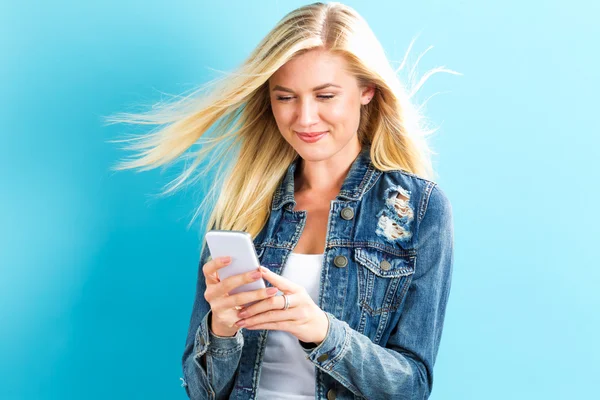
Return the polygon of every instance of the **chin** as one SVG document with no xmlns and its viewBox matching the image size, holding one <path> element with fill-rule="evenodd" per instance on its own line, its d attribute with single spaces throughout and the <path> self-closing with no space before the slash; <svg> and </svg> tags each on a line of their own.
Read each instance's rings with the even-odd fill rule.
<svg viewBox="0 0 600 400">
<path fill-rule="evenodd" d="M 332 148 L 326 145 L 312 146 L 303 143 L 297 146 L 294 146 L 301 158 L 307 161 L 321 161 L 330 158 L 334 152 Z"/>
</svg>

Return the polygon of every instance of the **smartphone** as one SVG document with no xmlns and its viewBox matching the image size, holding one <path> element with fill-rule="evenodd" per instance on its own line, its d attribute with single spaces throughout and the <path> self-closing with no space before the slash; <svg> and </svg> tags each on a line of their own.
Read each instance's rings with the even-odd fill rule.
<svg viewBox="0 0 600 400">
<path fill-rule="evenodd" d="M 223 280 L 231 276 L 257 270 L 260 265 L 252 239 L 249 233 L 242 231 L 211 230 L 206 233 L 205 237 L 212 259 L 225 256 L 231 256 L 231 263 L 217 271 L 219 279 Z M 267 288 L 263 278 L 240 286 L 235 288 L 229 292 L 230 295 L 242 292 Z"/>
</svg>

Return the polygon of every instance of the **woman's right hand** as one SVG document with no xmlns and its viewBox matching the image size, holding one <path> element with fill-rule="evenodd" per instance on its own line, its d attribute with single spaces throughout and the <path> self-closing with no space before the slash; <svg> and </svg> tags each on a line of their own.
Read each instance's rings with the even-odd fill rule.
<svg viewBox="0 0 600 400">
<path fill-rule="evenodd" d="M 210 328 L 213 333 L 218 336 L 234 336 L 240 328 L 235 325 L 240 319 L 237 315 L 241 306 L 255 301 L 259 301 L 275 295 L 279 290 L 273 287 L 245 292 L 241 292 L 230 296 L 229 292 L 240 286 L 257 280 L 262 278 L 262 273 L 259 269 L 246 273 L 231 276 L 221 281 L 218 277 L 217 271 L 230 263 L 230 257 L 221 257 L 204 263 L 202 270 L 205 278 L 206 286 L 204 297 L 209 304 L 212 311 L 212 317 L 210 323 Z"/>
</svg>

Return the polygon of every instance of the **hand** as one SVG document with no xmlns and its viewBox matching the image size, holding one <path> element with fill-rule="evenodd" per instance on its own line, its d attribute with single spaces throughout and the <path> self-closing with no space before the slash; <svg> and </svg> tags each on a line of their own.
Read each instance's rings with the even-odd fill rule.
<svg viewBox="0 0 600 400">
<path fill-rule="evenodd" d="M 229 295 L 230 291 L 237 287 L 260 279 L 262 275 L 260 270 L 255 270 L 248 273 L 239 274 L 231 276 L 221 281 L 218 276 L 217 270 L 224 267 L 230 263 L 230 257 L 225 257 L 212 260 L 204 264 L 202 270 L 205 278 L 206 286 L 204 297 L 209 304 L 212 311 L 212 315 L 210 323 L 210 329 L 216 336 L 234 336 L 240 328 L 234 325 L 239 319 L 237 316 L 237 311 L 243 305 L 255 301 L 259 301 L 273 296 L 277 293 L 277 289 L 271 288 L 261 289 Z"/>
<path fill-rule="evenodd" d="M 282 291 L 288 297 L 290 304 L 288 310 L 283 310 L 285 299 L 281 296 L 271 297 L 254 304 L 239 312 L 238 316 L 243 319 L 235 324 L 248 330 L 260 329 L 280 330 L 289 332 L 303 342 L 312 342 L 318 345 L 324 340 L 328 330 L 329 321 L 325 312 L 316 305 L 304 287 L 296 284 L 261 266 L 263 278 Z"/>
</svg>

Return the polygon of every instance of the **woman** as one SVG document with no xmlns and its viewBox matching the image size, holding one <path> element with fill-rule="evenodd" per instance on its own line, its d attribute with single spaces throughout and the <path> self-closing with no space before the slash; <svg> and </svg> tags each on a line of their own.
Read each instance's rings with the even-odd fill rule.
<svg viewBox="0 0 600 400">
<path fill-rule="evenodd" d="M 173 160 L 214 127 L 210 138 L 177 185 L 181 184 L 209 151 L 224 143 L 228 154 L 235 154 L 223 184 L 214 185 L 220 192 L 206 228 L 247 231 L 252 235 L 262 267 L 257 271 L 220 280 L 217 271 L 228 263 L 223 259 L 209 260 L 207 249 L 202 246 L 196 293 L 182 363 L 185 389 L 191 399 L 314 399 L 427 399 L 432 390 L 433 368 L 440 341 L 450 286 L 453 255 L 452 207 L 444 193 L 431 179 L 431 161 L 418 114 L 368 25 L 353 9 L 338 3 L 317 3 L 299 8 L 285 16 L 252 53 L 237 73 L 221 81 L 214 92 L 197 100 L 184 99 L 174 113 L 141 118 L 134 122 L 173 123 L 148 137 L 132 148 L 145 150 L 141 159 L 124 164 L 123 168 L 154 166 Z M 268 288 L 229 296 L 228 292 L 239 285 L 261 278 L 269 283 Z M 240 306 L 254 300 L 258 302 L 244 309 Z"/>
</svg>

